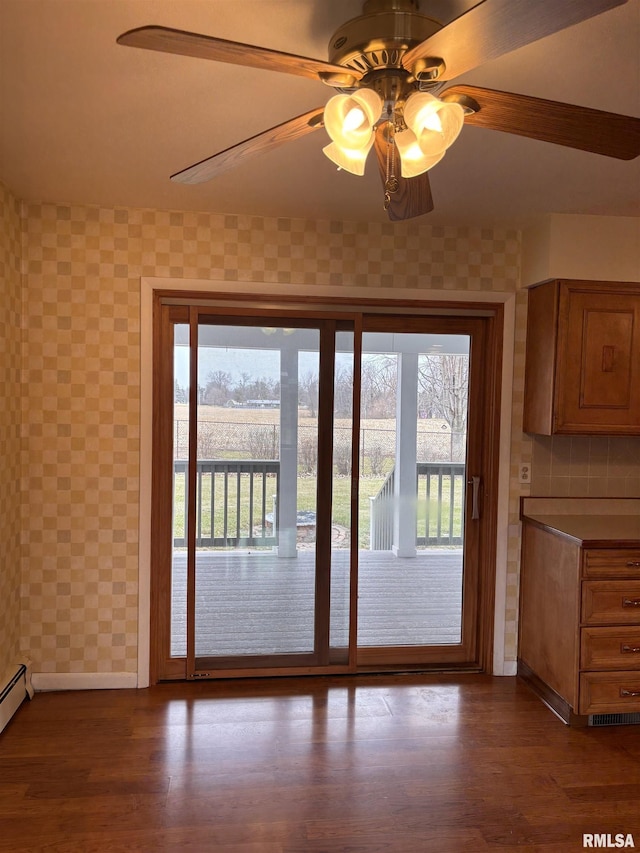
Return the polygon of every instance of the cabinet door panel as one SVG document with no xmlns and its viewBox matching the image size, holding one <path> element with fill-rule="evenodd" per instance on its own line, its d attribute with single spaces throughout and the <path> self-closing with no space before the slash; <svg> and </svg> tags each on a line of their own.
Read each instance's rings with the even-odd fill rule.
<svg viewBox="0 0 640 853">
<path fill-rule="evenodd" d="M 565 284 L 560 291 L 559 346 L 557 369 L 557 409 L 556 430 L 560 432 L 573 432 L 632 433 L 640 430 L 640 368 L 638 354 L 640 350 L 640 301 L 636 295 L 609 289 L 587 289 L 575 284 Z"/>
<path fill-rule="evenodd" d="M 583 313 L 583 361 L 580 394 L 580 408 L 629 408 L 631 401 L 630 395 L 631 385 L 631 352 L 634 311 L 630 310 L 623 311 L 593 310 L 587 307 Z"/>
</svg>

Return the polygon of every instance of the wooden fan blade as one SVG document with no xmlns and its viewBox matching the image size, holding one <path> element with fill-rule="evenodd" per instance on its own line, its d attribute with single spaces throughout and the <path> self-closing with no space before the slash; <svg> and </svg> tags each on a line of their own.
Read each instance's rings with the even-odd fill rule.
<svg viewBox="0 0 640 853">
<path fill-rule="evenodd" d="M 438 58 L 444 60 L 445 68 L 437 77 L 442 80 L 450 80 L 488 61 L 614 8 L 625 4 L 628 0 L 548 0 L 483 0 L 467 12 L 406 53 L 402 60 L 403 67 L 410 72 L 418 60 Z"/>
<path fill-rule="evenodd" d="M 317 79 L 326 78 L 326 82 L 336 85 L 349 86 L 350 81 L 354 82 L 362 77 L 362 73 L 323 61 L 218 38 L 159 26 L 145 26 L 122 33 L 117 39 L 118 44 L 180 55 L 287 73 Z"/>
<path fill-rule="evenodd" d="M 428 172 L 413 178 L 403 178 L 400 174 L 400 162 L 394 145 L 392 151 L 395 155 L 395 161 L 397 172 L 396 177 L 399 185 L 397 191 L 390 194 L 390 201 L 387 211 L 389 218 L 393 221 L 400 221 L 420 216 L 431 212 L 434 208 Z M 374 146 L 382 182 L 384 189 L 387 179 L 387 156 L 388 152 L 387 129 L 388 123 L 384 122 L 376 128 Z"/>
<path fill-rule="evenodd" d="M 186 184 L 197 184 L 205 182 L 255 156 L 301 137 L 323 126 L 321 119 L 324 108 L 317 108 L 245 140 L 172 175 L 170 180 Z"/>
<path fill-rule="evenodd" d="M 456 100 L 458 96 L 470 97 L 480 106 L 479 110 L 465 117 L 466 124 L 489 128 L 624 160 L 630 160 L 640 155 L 640 118 L 632 117 L 516 94 L 463 85 L 447 88 L 440 96 L 444 100 Z"/>
</svg>

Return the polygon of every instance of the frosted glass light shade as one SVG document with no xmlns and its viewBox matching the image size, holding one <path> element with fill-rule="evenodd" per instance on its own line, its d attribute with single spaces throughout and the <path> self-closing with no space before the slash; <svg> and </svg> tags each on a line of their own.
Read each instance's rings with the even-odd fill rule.
<svg viewBox="0 0 640 853">
<path fill-rule="evenodd" d="M 367 156 L 374 142 L 374 127 L 382 112 L 382 101 L 375 91 L 365 88 L 350 95 L 336 95 L 329 100 L 324 111 L 324 124 L 328 134 L 333 141 L 322 150 L 338 167 L 357 175 L 363 175 Z"/>
<path fill-rule="evenodd" d="M 364 88 L 349 95 L 337 95 L 331 98 L 326 105 L 324 112 L 324 120 L 325 128 L 333 141 L 344 148 L 353 149 L 364 147 L 369 144 L 375 123 L 380 117 L 382 110 L 382 100 L 373 89 Z"/>
<path fill-rule="evenodd" d="M 409 129 L 394 134 L 394 140 L 400 156 L 401 175 L 406 178 L 416 177 L 431 168 L 443 158 L 445 153 L 444 149 L 438 153 L 429 155 L 424 153 L 414 132 Z"/>
<path fill-rule="evenodd" d="M 323 153 L 340 168 L 360 176 L 364 175 L 366 160 L 374 140 L 372 133 L 370 140 L 366 146 L 358 149 L 346 149 L 334 142 L 323 148 Z"/>
<path fill-rule="evenodd" d="M 446 151 L 455 140 L 461 131 L 464 121 L 464 112 L 460 104 L 444 102 L 427 92 L 415 92 L 407 99 L 404 109 L 404 119 L 408 128 L 412 130 L 423 153 L 428 156 L 435 156 Z"/>
</svg>

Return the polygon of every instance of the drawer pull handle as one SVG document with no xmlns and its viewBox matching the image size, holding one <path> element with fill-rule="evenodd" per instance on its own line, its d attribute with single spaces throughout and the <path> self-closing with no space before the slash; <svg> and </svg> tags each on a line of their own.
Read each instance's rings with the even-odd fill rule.
<svg viewBox="0 0 640 853">
<path fill-rule="evenodd" d="M 625 645 L 627 644 L 622 644 L 621 647 L 621 653 L 640 653 L 640 647 Z"/>
<path fill-rule="evenodd" d="M 628 690 L 624 688 L 620 688 L 620 697 L 626 698 L 627 697 L 640 697 L 640 690 Z"/>
<path fill-rule="evenodd" d="M 640 561 L 636 560 L 637 561 L 629 561 L 626 563 L 627 567 L 636 568 L 640 568 Z"/>
<path fill-rule="evenodd" d="M 640 607 L 640 598 L 631 599 L 626 597 L 622 599 L 622 607 Z"/>
</svg>

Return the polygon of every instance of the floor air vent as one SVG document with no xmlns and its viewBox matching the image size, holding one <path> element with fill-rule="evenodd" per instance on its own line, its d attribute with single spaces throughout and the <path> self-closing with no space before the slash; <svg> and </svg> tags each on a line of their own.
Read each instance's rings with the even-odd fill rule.
<svg viewBox="0 0 640 853">
<path fill-rule="evenodd" d="M 589 726 L 625 725 L 630 724 L 640 724 L 640 711 L 633 713 L 627 713 L 599 714 L 589 716 Z"/>
</svg>

